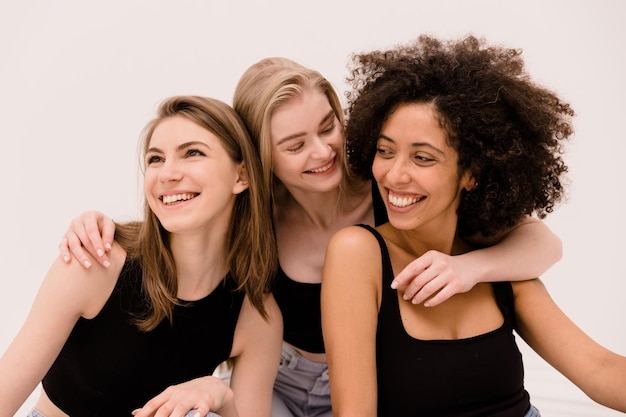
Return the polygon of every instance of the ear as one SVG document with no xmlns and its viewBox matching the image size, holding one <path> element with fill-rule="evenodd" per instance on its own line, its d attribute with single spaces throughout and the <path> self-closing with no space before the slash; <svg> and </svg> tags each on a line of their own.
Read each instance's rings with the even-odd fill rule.
<svg viewBox="0 0 626 417">
<path fill-rule="evenodd" d="M 464 184 L 463 188 L 467 191 L 469 192 L 473 190 L 478 187 L 478 182 L 476 176 L 470 172 L 469 172 L 464 175 Z"/>
<path fill-rule="evenodd" d="M 237 177 L 235 183 L 233 187 L 233 194 L 239 194 L 245 190 L 249 188 L 248 176 L 247 171 L 243 162 L 238 165 L 237 170 Z"/>
</svg>

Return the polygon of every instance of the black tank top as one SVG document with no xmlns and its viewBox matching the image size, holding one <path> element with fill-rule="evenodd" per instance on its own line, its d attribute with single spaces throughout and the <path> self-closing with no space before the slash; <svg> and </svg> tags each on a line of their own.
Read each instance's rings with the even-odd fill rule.
<svg viewBox="0 0 626 417">
<path fill-rule="evenodd" d="M 54 404 L 73 417 L 102 416 L 130 416 L 131 412 L 171 385 L 211 374 L 219 364 L 230 356 L 235 329 L 244 296 L 229 276 L 207 297 L 175 307 L 172 325 L 165 319 L 154 331 L 142 332 L 132 323 L 132 319 L 142 312 L 145 301 L 141 289 L 141 270 L 135 262 L 127 262 L 110 297 L 98 315 L 92 319 L 79 319 L 58 357 L 43 380 L 43 388 Z"/>
<path fill-rule="evenodd" d="M 311 353 L 325 353 L 321 324 L 321 283 L 303 283 L 295 281 L 288 277 L 279 266 L 274 288 L 273 294 L 283 316 L 283 340 L 298 348 Z"/>
<path fill-rule="evenodd" d="M 397 292 L 389 287 L 394 276 L 386 244 L 380 234 L 371 227 L 361 225 L 372 232 L 380 244 L 383 266 L 382 299 L 378 319 L 376 348 L 377 352 L 378 416 L 508 416 L 523 417 L 530 407 L 529 396 L 523 385 L 524 372 L 521 354 L 516 344 L 513 332 L 515 324 L 514 302 L 512 288 L 509 282 L 492 283 L 495 297 L 504 318 L 504 324 L 496 330 L 470 338 L 455 340 L 419 340 L 412 337 L 405 331 L 400 314 Z"/>
<path fill-rule="evenodd" d="M 325 353 L 321 324 L 321 306 L 320 302 L 321 284 L 307 283 L 298 282 L 288 277 L 280 267 L 274 283 L 273 294 L 283 316 L 283 327 L 284 331 L 283 340 L 302 350 L 313 353 Z M 386 209 L 375 181 L 372 180 L 372 192 L 373 206 L 376 226 L 387 222 Z"/>
</svg>

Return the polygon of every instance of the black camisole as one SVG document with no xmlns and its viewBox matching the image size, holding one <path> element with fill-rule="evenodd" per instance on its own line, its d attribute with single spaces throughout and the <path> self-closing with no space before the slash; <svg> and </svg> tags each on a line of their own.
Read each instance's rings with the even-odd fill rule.
<svg viewBox="0 0 626 417">
<path fill-rule="evenodd" d="M 280 266 L 274 282 L 273 294 L 282 314 L 284 331 L 283 340 L 298 348 L 311 353 L 325 353 L 321 324 L 321 306 L 320 302 L 321 284 L 307 283 L 298 282 L 287 276 Z M 372 194 L 375 223 L 379 225 L 387 222 L 386 209 L 375 181 L 372 180 Z"/>
<path fill-rule="evenodd" d="M 471 416 L 522 417 L 530 407 L 529 396 L 523 386 L 524 372 L 521 354 L 516 344 L 513 332 L 515 325 L 514 300 L 510 282 L 493 283 L 494 295 L 504 318 L 504 324 L 496 330 L 470 338 L 455 340 L 419 340 L 410 336 L 403 327 L 397 292 L 389 287 L 394 276 L 386 244 L 381 235 L 371 227 L 360 225 L 373 233 L 380 245 L 383 266 L 382 299 L 378 319 L 376 347 L 377 354 L 378 402 L 378 416 L 444 416 L 467 417 Z"/>
<path fill-rule="evenodd" d="M 133 317 L 141 313 L 145 303 L 141 288 L 141 270 L 136 263 L 126 261 L 115 288 L 100 313 L 92 319 L 79 319 L 59 355 L 43 380 L 43 388 L 53 403 L 71 417 L 104 416 L 130 416 L 133 410 L 140 407 L 169 386 L 201 376 L 211 375 L 217 366 L 230 356 L 236 326 L 244 295 L 229 276 L 209 295 L 199 301 L 185 302 L 174 310 L 173 325 L 166 319 L 153 331 L 143 333 L 132 322 Z"/>
</svg>

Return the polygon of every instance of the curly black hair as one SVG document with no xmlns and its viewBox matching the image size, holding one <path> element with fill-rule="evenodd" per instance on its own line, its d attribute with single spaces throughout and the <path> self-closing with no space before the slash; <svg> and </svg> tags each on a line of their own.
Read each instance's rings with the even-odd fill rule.
<svg viewBox="0 0 626 417">
<path fill-rule="evenodd" d="M 345 94 L 348 100 L 346 135 L 349 162 L 356 175 L 366 179 L 372 179 L 371 169 L 381 128 L 388 117 L 399 105 L 407 103 L 431 103 L 447 136 L 449 143 L 458 153 L 459 173 L 469 169 L 477 180 L 478 187 L 469 192 L 464 192 L 458 212 L 459 220 L 458 230 L 461 236 L 470 236 L 478 233 L 488 236 L 514 226 L 525 215 L 535 215 L 543 219 L 564 196 L 564 174 L 568 170 L 562 158 L 564 141 L 573 134 L 572 118 L 575 112 L 553 92 L 534 83 L 525 71 L 521 50 L 489 45 L 483 40 L 470 35 L 458 40 L 445 41 L 424 35 L 409 43 L 389 49 L 353 55 L 348 82 L 353 89 Z"/>
</svg>

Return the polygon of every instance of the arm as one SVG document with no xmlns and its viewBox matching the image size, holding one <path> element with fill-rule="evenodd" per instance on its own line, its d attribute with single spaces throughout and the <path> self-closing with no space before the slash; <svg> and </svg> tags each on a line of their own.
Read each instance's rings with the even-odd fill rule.
<svg viewBox="0 0 626 417">
<path fill-rule="evenodd" d="M 323 274 L 321 299 L 322 309 L 322 324 L 329 370 L 333 415 L 337 417 L 357 416 L 362 417 L 375 417 L 377 413 L 376 333 L 382 281 L 382 270 L 380 248 L 374 237 L 367 231 L 358 227 L 350 227 L 335 233 L 327 248 Z"/>
<path fill-rule="evenodd" d="M 264 320 L 246 298 L 242 307 L 235 332 L 232 354 L 235 360 L 230 386 L 215 376 L 206 376 L 170 387 L 146 403 L 144 407 L 133 412 L 134 417 L 146 417 L 166 415 L 184 415 L 190 410 L 195 410 L 194 416 L 205 416 L 209 411 L 218 413 L 222 417 L 271 417 L 271 409 L 273 386 L 279 364 L 282 341 L 282 316 L 272 296 L 268 296 L 264 303 L 270 319 Z"/>
<path fill-rule="evenodd" d="M 93 316 L 99 311 L 111 292 L 117 278 L 115 268 L 87 271 L 76 263 L 68 265 L 56 259 L 44 279 L 24 324 L 0 360 L 0 417 L 13 416 L 44 376 L 58 355 L 77 320 L 82 316 Z M 121 269 L 122 260 L 114 263 Z"/>
<path fill-rule="evenodd" d="M 619 411 L 626 412 L 626 357 L 617 354 L 605 348 L 593 340 L 571 321 L 553 301 L 542 282 L 537 279 L 513 284 L 518 325 L 517 331 L 531 348 L 596 402 Z"/>
<path fill-rule="evenodd" d="M 272 402 L 273 388 L 280 361 L 283 335 L 282 315 L 273 297 L 270 295 L 266 298 L 265 305 L 268 315 L 267 322 L 249 302 L 246 298 L 238 321 L 232 355 L 234 359 L 230 385 L 234 393 L 235 404 L 240 416 L 245 417 L 270 417 L 272 413 Z M 224 413 L 222 417 L 228 417 Z"/>
<path fill-rule="evenodd" d="M 472 238 L 472 243 L 486 247 L 459 255 L 451 256 L 435 251 L 429 251 L 411 263 L 396 276 L 393 287 L 404 289 L 404 299 L 411 299 L 416 304 L 423 303 L 427 306 L 435 306 L 443 302 L 455 294 L 468 291 L 478 282 L 513 281 L 527 280 L 541 275 L 562 257 L 562 247 L 560 239 L 542 222 L 531 217 L 526 217 L 517 226 L 490 240 Z"/>
<path fill-rule="evenodd" d="M 96 211 L 88 211 L 73 219 L 70 226 L 58 247 L 62 259 L 67 263 L 71 262 L 73 256 L 86 268 L 90 268 L 95 258 L 102 265 L 106 267 L 110 266 L 110 259 L 107 254 L 110 250 L 114 241 L 115 226 L 114 222 L 104 214 Z"/>
</svg>

